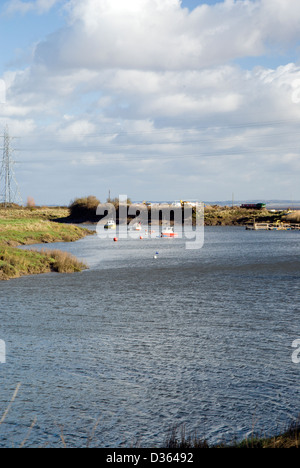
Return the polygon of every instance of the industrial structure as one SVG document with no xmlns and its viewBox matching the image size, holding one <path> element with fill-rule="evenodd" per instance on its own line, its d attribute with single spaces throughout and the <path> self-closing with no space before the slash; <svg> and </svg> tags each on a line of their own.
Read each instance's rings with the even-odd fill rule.
<svg viewBox="0 0 300 468">
<path fill-rule="evenodd" d="M 12 139 L 9 134 L 8 126 L 6 126 L 4 130 L 3 141 L 3 154 L 1 166 L 0 171 L 0 203 L 6 207 L 13 204 L 17 204 L 22 205 L 23 203 L 15 176 L 14 172 L 14 168 L 13 151 L 11 143 Z"/>
</svg>

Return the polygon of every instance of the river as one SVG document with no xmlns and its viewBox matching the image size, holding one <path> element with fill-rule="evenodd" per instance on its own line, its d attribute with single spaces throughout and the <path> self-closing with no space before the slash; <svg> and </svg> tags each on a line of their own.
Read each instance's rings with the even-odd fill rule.
<svg viewBox="0 0 300 468">
<path fill-rule="evenodd" d="M 75 243 L 54 245 L 86 261 L 91 268 L 81 273 L 68 275 L 50 274 L 31 276 L 0 283 L 1 305 L 0 339 L 6 343 L 6 364 L 0 364 L 0 420 L 19 383 L 20 389 L 0 429 L 0 447 L 20 446 L 23 442 L 27 447 L 105 447 L 162 447 L 169 430 L 174 426 L 185 427 L 185 433 L 205 438 L 211 443 L 249 436 L 253 432 L 267 434 L 283 430 L 289 422 L 299 414 L 299 382 L 300 366 L 292 362 L 292 342 L 300 337 L 299 322 L 300 276 L 299 261 L 300 231 L 248 231 L 239 227 L 206 227 L 204 247 L 198 250 L 186 250 L 184 239 L 125 239 L 115 243 L 110 239 L 89 236 Z"/>
</svg>

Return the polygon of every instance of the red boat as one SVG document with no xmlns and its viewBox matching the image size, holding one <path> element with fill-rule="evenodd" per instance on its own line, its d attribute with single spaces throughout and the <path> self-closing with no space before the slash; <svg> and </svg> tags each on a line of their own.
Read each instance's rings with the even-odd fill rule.
<svg viewBox="0 0 300 468">
<path fill-rule="evenodd" d="M 164 227 L 162 230 L 161 237 L 165 238 L 166 237 L 175 238 L 173 237 L 178 237 L 178 234 L 174 232 L 174 228 L 172 227 Z"/>
</svg>

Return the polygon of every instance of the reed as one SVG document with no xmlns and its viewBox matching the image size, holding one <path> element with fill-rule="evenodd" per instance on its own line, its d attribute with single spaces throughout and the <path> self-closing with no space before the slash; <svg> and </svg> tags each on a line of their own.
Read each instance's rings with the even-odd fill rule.
<svg viewBox="0 0 300 468">
<path fill-rule="evenodd" d="M 242 448 L 250 449 L 261 448 L 300 448 L 300 419 L 298 419 L 289 424 L 287 428 L 280 434 L 272 436 L 262 436 L 256 435 L 253 431 L 252 436 L 241 441 L 235 441 L 228 443 L 224 442 L 213 445 L 208 444 L 205 438 L 200 438 L 195 435 L 194 437 L 186 435 L 185 427 L 181 428 L 172 428 L 162 448 L 171 449 L 206 448 L 233 448 L 237 449 Z"/>
<path fill-rule="evenodd" d="M 7 280 L 13 278 L 17 278 L 25 275 L 40 274 L 53 272 L 62 273 L 74 273 L 89 269 L 87 265 L 69 253 L 57 250 L 22 250 L 9 247 L 0 247 L 0 280 Z"/>
<path fill-rule="evenodd" d="M 59 242 L 73 242 L 93 233 L 89 230 L 73 225 L 68 225 L 52 221 L 66 211 L 64 209 L 32 208 L 34 212 L 26 208 L 14 207 L 6 210 L 0 207 L 0 280 L 5 280 L 31 274 L 39 274 L 51 272 L 71 273 L 81 271 L 88 267 L 71 255 L 65 252 L 60 252 L 55 250 L 49 253 L 49 251 L 25 250 L 15 248 L 22 245 L 44 244 Z"/>
<path fill-rule="evenodd" d="M 88 268 L 86 264 L 77 259 L 76 257 L 69 253 L 55 249 L 53 250 L 42 250 L 41 253 L 49 258 L 49 262 L 51 266 L 52 271 L 60 273 L 68 273 L 79 272 L 83 270 Z"/>
</svg>

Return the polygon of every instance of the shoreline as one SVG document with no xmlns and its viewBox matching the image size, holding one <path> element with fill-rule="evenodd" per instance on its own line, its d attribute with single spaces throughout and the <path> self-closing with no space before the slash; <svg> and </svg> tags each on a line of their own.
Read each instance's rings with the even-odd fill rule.
<svg viewBox="0 0 300 468">
<path fill-rule="evenodd" d="M 93 231 L 77 226 L 53 222 L 58 217 L 67 210 L 63 209 L 36 209 L 18 208 L 8 209 L 0 208 L 0 280 L 8 280 L 24 276 L 54 272 L 63 273 L 70 273 L 82 271 L 89 267 L 78 260 L 73 256 L 57 249 L 44 251 L 40 251 L 27 249 L 17 249 L 21 246 L 28 246 L 38 244 L 50 244 L 58 242 L 74 242 L 83 238 L 89 235 L 93 235 Z"/>
<path fill-rule="evenodd" d="M 278 449 L 282 448 L 289 449 L 294 448 L 299 448 L 300 444 L 300 426 L 299 417 L 297 420 L 293 421 L 284 429 L 280 432 L 268 435 L 252 433 L 250 437 L 246 437 L 241 439 L 235 439 L 231 442 L 221 442 L 210 445 L 205 438 L 200 438 L 196 436 L 186 436 L 186 430 L 183 426 L 179 434 L 179 428 L 172 428 L 163 446 L 166 449 L 218 449 L 242 449 Z"/>
<path fill-rule="evenodd" d="M 208 205 L 204 207 L 204 213 L 201 208 L 197 214 L 197 208 L 193 207 L 189 214 L 189 218 L 185 218 L 186 213 L 184 205 L 180 207 L 175 207 L 171 205 L 162 205 L 146 206 L 141 203 L 141 211 L 143 211 L 143 221 L 149 225 L 161 225 L 166 222 L 173 225 L 176 218 L 177 222 L 182 219 L 182 225 L 186 223 L 196 225 L 197 219 L 201 220 L 203 213 L 203 220 L 204 226 L 246 226 L 257 222 L 259 223 L 294 222 L 288 218 L 292 216 L 291 210 L 279 211 L 270 211 L 265 208 L 258 209 L 248 208 L 213 205 Z M 79 200 L 73 203 L 67 216 L 56 221 L 59 222 L 81 224 L 90 224 L 94 225 L 103 220 L 104 215 L 96 215 L 97 206 L 98 200 L 93 206 L 89 206 L 87 201 Z M 130 202 L 121 211 L 118 202 L 113 203 L 115 224 L 120 224 L 120 214 L 122 224 L 129 223 L 138 217 L 139 211 L 138 204 L 135 208 L 137 214 L 129 215 Z M 295 215 L 300 217 L 300 212 L 295 211 Z"/>
<path fill-rule="evenodd" d="M 23 245 L 48 244 L 60 242 L 73 242 L 95 233 L 86 226 L 95 226 L 104 217 L 96 216 L 95 210 L 83 209 L 79 217 L 75 215 L 69 207 L 41 207 L 27 208 L 16 206 L 5 208 L 0 206 L 0 281 L 15 278 L 27 275 L 47 273 L 52 271 L 73 272 L 81 271 L 88 268 L 72 256 L 68 261 L 68 267 L 58 267 L 57 257 L 66 264 L 67 258 L 62 259 L 62 255 L 55 252 L 56 259 L 45 252 L 39 252 L 31 250 L 21 250 L 16 248 Z M 288 217 L 297 216 L 297 212 L 289 214 L 285 212 L 270 212 L 266 209 L 256 210 L 242 208 L 214 205 L 216 206 L 206 206 L 204 212 L 204 227 L 215 226 L 221 227 L 230 226 L 246 227 L 255 222 L 259 223 L 294 222 L 292 217 L 290 221 Z M 174 225 L 174 211 L 169 220 L 163 220 L 162 216 L 151 220 L 151 208 L 148 206 L 148 224 L 158 226 L 168 221 L 170 225 Z M 137 216 L 127 216 L 127 223 L 133 220 Z M 116 208 L 117 224 L 119 224 L 118 207 Z M 193 211 L 193 220 L 196 221 L 196 211 Z M 185 209 L 179 208 L 183 213 Z"/>
</svg>

